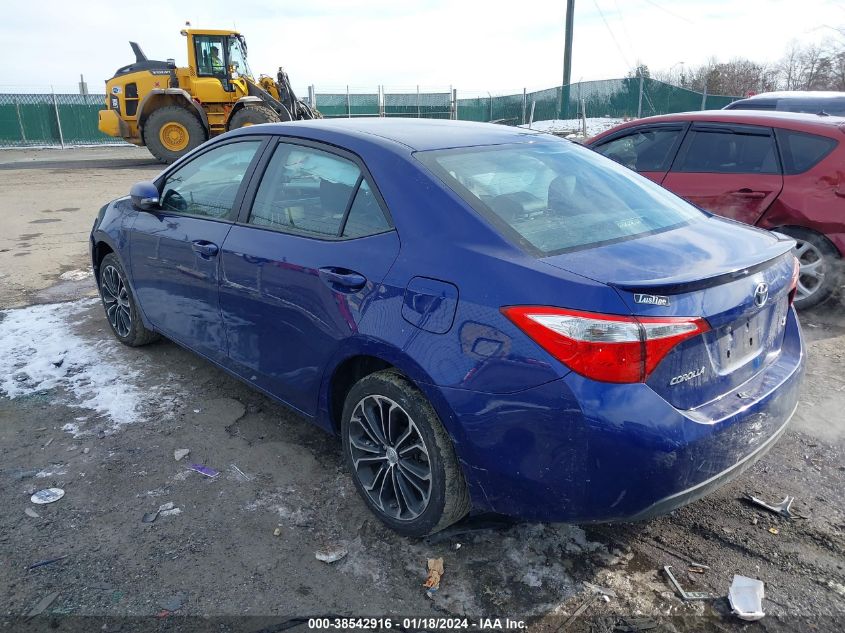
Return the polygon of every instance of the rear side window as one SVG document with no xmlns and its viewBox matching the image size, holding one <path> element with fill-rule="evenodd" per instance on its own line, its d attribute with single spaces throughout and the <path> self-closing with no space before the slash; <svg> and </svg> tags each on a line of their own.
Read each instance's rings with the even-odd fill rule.
<svg viewBox="0 0 845 633">
<path fill-rule="evenodd" d="M 337 155 L 310 147 L 280 143 L 274 152 L 257 191 L 248 222 L 255 225 L 318 237 L 361 237 L 391 229 L 382 210 L 358 166 L 352 161 Z"/>
<path fill-rule="evenodd" d="M 682 130 L 678 128 L 654 128 L 640 129 L 621 137 L 609 141 L 595 148 L 597 152 L 635 171 L 664 171 L 668 170 L 677 142 Z"/>
<path fill-rule="evenodd" d="M 836 140 L 826 137 L 800 132 L 778 129 L 776 133 L 783 160 L 784 173 L 791 175 L 803 173 L 816 165 L 834 149 L 838 144 Z"/>
<path fill-rule="evenodd" d="M 572 143 L 559 141 L 418 152 L 414 155 L 451 188 L 506 236 L 529 251 L 542 256 L 623 240 L 676 227 L 705 217 L 697 209 L 650 181 L 592 151 Z"/>
<path fill-rule="evenodd" d="M 780 172 L 774 139 L 770 132 L 752 133 L 735 132 L 721 129 L 694 129 L 687 133 L 672 170 L 678 172 L 711 173 L 776 174 Z"/>
</svg>

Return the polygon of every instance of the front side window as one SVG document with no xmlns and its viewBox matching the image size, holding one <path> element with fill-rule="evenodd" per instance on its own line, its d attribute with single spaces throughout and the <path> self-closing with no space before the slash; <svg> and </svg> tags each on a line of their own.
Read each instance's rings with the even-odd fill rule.
<svg viewBox="0 0 845 633">
<path fill-rule="evenodd" d="M 701 212 L 659 186 L 623 167 L 587 149 L 568 142 L 545 142 L 418 152 L 414 155 L 474 208 L 515 241 L 545 255 L 631 238 L 672 228 L 703 218 Z"/>
<path fill-rule="evenodd" d="M 728 130 L 693 129 L 687 135 L 681 147 L 672 170 L 677 172 L 708 173 L 775 174 L 780 172 L 776 148 L 772 134 L 766 130 L 756 133 L 735 132 Z"/>
<path fill-rule="evenodd" d="M 225 77 L 226 75 L 224 40 L 223 36 L 195 36 L 195 50 L 197 65 L 197 71 L 200 76 L 212 76 Z"/>
<path fill-rule="evenodd" d="M 247 63 L 245 42 L 241 38 L 229 37 L 229 63 L 238 74 L 245 76 L 252 77 L 251 72 Z"/>
<path fill-rule="evenodd" d="M 204 153 L 166 177 L 161 195 L 161 206 L 166 211 L 219 219 L 229 219 L 233 216 L 235 200 L 245 174 L 262 141 L 246 141 L 226 144 Z"/>
<path fill-rule="evenodd" d="M 595 148 L 597 152 L 629 168 L 639 172 L 650 171 L 664 171 L 668 170 L 676 143 L 683 129 L 679 128 L 649 128 L 635 131 L 622 137 L 611 140 Z"/>
<path fill-rule="evenodd" d="M 255 198 L 248 223 L 276 229 L 328 237 L 338 237 L 344 217 L 361 178 L 361 171 L 355 163 L 339 156 L 313 148 L 282 143 L 276 148 L 265 172 Z"/>
</svg>

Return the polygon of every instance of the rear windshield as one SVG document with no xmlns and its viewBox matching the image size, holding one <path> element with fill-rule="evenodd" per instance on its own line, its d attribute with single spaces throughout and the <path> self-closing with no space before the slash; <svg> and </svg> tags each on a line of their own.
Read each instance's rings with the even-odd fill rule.
<svg viewBox="0 0 845 633">
<path fill-rule="evenodd" d="M 698 210 L 659 186 L 610 160 L 574 143 L 558 141 L 417 152 L 415 156 L 467 202 L 510 238 L 538 254 L 549 255 L 636 237 L 670 229 L 704 217 Z"/>
</svg>

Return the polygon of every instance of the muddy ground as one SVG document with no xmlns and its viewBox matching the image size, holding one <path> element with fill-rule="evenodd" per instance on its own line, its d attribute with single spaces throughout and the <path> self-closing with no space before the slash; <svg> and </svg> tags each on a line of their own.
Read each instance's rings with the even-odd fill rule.
<svg viewBox="0 0 845 633">
<path fill-rule="evenodd" d="M 808 374 L 801 403 L 790 430 L 764 459 L 731 485 L 666 517 L 644 523 L 600 526 L 502 525 L 483 531 L 484 521 L 467 522 L 465 532 L 434 541 L 401 539 L 371 517 L 344 471 L 338 441 L 190 353 L 165 340 L 141 349 L 126 349 L 111 338 L 87 270 L 87 232 L 100 204 L 159 171 L 143 149 L 101 149 L 0 151 L 0 343 L 0 571 L 1 629 L 177 630 L 195 627 L 211 630 L 279 631 L 296 623 L 292 616 L 470 616 L 470 630 L 480 617 L 511 617 L 538 631 L 768 631 L 845 631 L 845 305 L 840 297 L 801 316 L 808 343 Z M 749 625 L 732 616 L 725 596 L 735 573 L 765 581 L 764 619 Z M 747 492 L 774 502 L 792 494 L 800 518 L 784 519 L 742 501 Z M 684 603 L 667 583 L 662 569 L 670 564 L 686 590 L 712 592 L 712 600 Z M 423 587 L 427 558 L 443 557 L 445 573 L 440 591 L 428 597 Z M 29 495 L 48 486 L 63 488 L 65 496 L 53 504 L 35 506 Z M 331 565 L 315 559 L 316 551 L 338 545 L 349 553 Z M 187 468 L 197 462 L 221 471 L 213 480 Z M 143 516 L 170 502 L 175 509 L 146 524 Z M 702 574 L 686 571 L 694 561 L 710 567 Z M 612 595 L 599 597 L 585 582 L 605 588 Z M 31 564 L 64 556 L 62 560 L 27 570 Z M 41 616 L 25 618 L 43 599 Z M 190 449 L 190 456 L 175 460 L 176 449 Z"/>
</svg>

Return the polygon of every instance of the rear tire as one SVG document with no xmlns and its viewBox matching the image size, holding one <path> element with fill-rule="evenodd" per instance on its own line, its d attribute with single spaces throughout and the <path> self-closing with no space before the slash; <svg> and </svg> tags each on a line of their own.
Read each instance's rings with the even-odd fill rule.
<svg viewBox="0 0 845 633">
<path fill-rule="evenodd" d="M 115 337 L 122 343 L 131 347 L 146 345 L 160 338 L 157 333 L 146 328 L 141 320 L 136 302 L 130 287 L 124 270 L 117 256 L 112 253 L 107 253 L 99 265 L 99 283 L 101 299 L 106 313 L 107 320 Z"/>
<path fill-rule="evenodd" d="M 207 140 L 208 134 L 199 118 L 182 106 L 166 106 L 153 111 L 147 119 L 144 128 L 144 143 L 152 154 L 160 161 L 166 164 L 171 163 L 200 145 Z"/>
<path fill-rule="evenodd" d="M 442 530 L 465 516 L 470 508 L 469 491 L 451 441 L 432 406 L 420 391 L 403 376 L 394 370 L 385 370 L 368 375 L 356 383 L 349 392 L 344 405 L 341 429 L 345 459 L 356 487 L 372 512 L 391 529 L 405 536 L 420 537 Z"/>
<path fill-rule="evenodd" d="M 795 299 L 795 305 L 800 311 L 814 306 L 829 298 L 836 288 L 839 277 L 840 258 L 836 248 L 823 236 L 811 230 L 797 227 L 784 227 L 776 230 L 794 238 L 797 243 L 793 253 L 798 259 L 800 267 L 798 292 Z"/>
<path fill-rule="evenodd" d="M 230 119 L 229 126 L 230 130 L 237 129 L 242 127 L 266 123 L 279 122 L 282 120 L 277 113 L 267 106 L 255 104 L 247 104 L 238 110 Z"/>
</svg>

